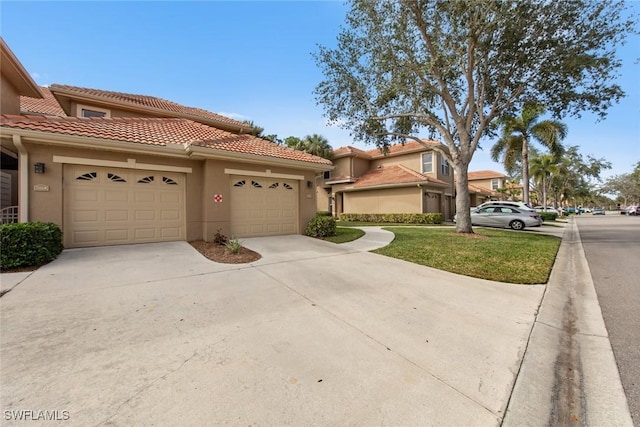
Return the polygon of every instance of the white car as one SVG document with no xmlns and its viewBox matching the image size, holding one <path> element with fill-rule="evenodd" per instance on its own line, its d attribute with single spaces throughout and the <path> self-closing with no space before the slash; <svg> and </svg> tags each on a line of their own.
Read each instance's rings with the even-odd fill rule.
<svg viewBox="0 0 640 427">
<path fill-rule="evenodd" d="M 510 207 L 522 210 L 529 211 L 534 211 L 531 207 L 523 202 L 507 201 L 489 201 L 481 204 L 472 209 L 479 209 L 484 208 L 490 206 L 499 206 Z"/>
<path fill-rule="evenodd" d="M 558 210 L 550 206 L 547 206 L 546 208 L 542 206 L 537 206 L 533 209 L 537 212 L 545 212 L 554 213 L 558 214 Z"/>
</svg>

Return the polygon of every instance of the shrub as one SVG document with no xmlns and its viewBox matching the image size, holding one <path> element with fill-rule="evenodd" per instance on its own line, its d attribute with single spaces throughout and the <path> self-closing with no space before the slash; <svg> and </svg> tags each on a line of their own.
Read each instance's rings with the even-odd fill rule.
<svg viewBox="0 0 640 427">
<path fill-rule="evenodd" d="M 227 244 L 229 240 L 227 236 L 226 236 L 221 233 L 221 229 L 218 229 L 214 235 L 213 242 L 218 245 L 223 246 Z"/>
<path fill-rule="evenodd" d="M 316 216 L 332 216 L 332 213 L 328 211 L 317 211 Z"/>
<path fill-rule="evenodd" d="M 233 254 L 239 254 L 242 248 L 242 243 L 244 242 L 236 238 L 232 238 L 232 239 L 225 243 L 226 248 Z"/>
<path fill-rule="evenodd" d="M 59 255 L 63 248 L 62 239 L 62 233 L 58 225 L 51 223 L 34 222 L 32 223 L 16 223 L 0 225 L 0 267 L 4 269 L 23 266 L 37 266 L 48 263 L 53 260 Z"/>
<path fill-rule="evenodd" d="M 543 221 L 554 221 L 557 219 L 558 215 L 557 213 L 551 212 L 540 212 L 540 215 Z"/>
<path fill-rule="evenodd" d="M 310 220 L 305 229 L 305 235 L 312 237 L 326 237 L 335 235 L 336 231 L 336 220 L 331 216 L 317 215 Z"/>
<path fill-rule="evenodd" d="M 418 224 L 442 224 L 444 220 L 443 214 L 439 213 L 392 213 L 378 214 L 356 213 L 344 213 L 339 216 L 341 221 L 361 222 L 382 223 Z"/>
</svg>

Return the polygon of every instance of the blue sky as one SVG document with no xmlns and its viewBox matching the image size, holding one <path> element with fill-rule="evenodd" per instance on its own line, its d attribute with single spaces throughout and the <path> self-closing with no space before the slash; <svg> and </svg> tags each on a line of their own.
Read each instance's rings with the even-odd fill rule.
<svg viewBox="0 0 640 427">
<path fill-rule="evenodd" d="M 346 145 L 373 148 L 353 141 L 347 130 L 327 126 L 322 107 L 316 105 L 312 91 L 323 76 L 311 56 L 318 44 L 333 47 L 347 8 L 341 1 L 255 1 L 141 2 L 122 1 L 102 2 L 4 1 L 0 3 L 0 33 L 38 84 L 47 85 L 54 83 L 155 96 L 190 106 L 202 108 L 242 120 L 250 120 L 265 128 L 265 133 L 282 137 L 321 133 L 335 148 Z M 628 96 L 609 110 L 609 118 L 599 123 L 592 114 L 584 114 L 582 119 L 565 119 L 570 131 L 564 144 L 580 146 L 581 154 L 607 159 L 614 167 L 603 176 L 629 172 L 640 158 L 640 40 L 636 36 L 618 53 L 623 60 L 619 81 Z M 501 165 L 491 161 L 488 154 L 493 140 L 483 140 L 484 150 L 476 152 L 470 170 L 489 169 L 503 171 Z M 640 1 L 631 1 L 630 6 L 640 14 Z"/>
</svg>

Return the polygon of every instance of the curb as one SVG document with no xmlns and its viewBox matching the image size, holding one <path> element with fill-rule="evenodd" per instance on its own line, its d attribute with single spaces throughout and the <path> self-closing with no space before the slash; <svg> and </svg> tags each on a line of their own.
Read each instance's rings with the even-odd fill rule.
<svg viewBox="0 0 640 427">
<path fill-rule="evenodd" d="M 585 256 L 577 226 L 574 221 L 570 221 L 564 231 L 563 238 L 530 338 L 502 425 L 507 426 L 589 425 L 633 426 L 629 409 L 587 261 Z"/>
</svg>

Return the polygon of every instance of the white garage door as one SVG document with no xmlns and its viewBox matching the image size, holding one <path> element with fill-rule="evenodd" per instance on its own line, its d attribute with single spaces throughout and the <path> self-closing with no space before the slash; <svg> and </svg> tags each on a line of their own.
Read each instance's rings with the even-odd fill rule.
<svg viewBox="0 0 640 427">
<path fill-rule="evenodd" d="M 64 174 L 64 238 L 66 247 L 79 247 L 184 240 L 186 236 L 185 221 L 185 176 L 181 173 L 151 171 L 85 166 L 65 165 Z"/>
<path fill-rule="evenodd" d="M 298 209 L 298 182 L 294 180 L 280 179 L 246 176 L 232 176 L 231 183 L 231 237 L 265 236 L 297 233 Z"/>
</svg>

